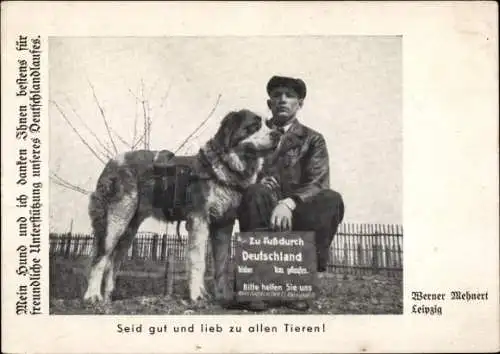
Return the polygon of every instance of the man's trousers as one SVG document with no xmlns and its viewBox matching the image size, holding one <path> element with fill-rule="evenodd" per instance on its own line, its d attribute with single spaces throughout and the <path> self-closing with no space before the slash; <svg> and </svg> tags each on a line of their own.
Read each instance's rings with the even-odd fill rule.
<svg viewBox="0 0 500 354">
<path fill-rule="evenodd" d="M 299 202 L 293 212 L 292 223 L 292 231 L 315 231 L 315 238 L 317 258 L 317 271 L 324 272 L 327 268 L 329 260 L 329 251 L 331 243 L 344 216 L 344 205 L 342 197 L 338 192 L 326 188 L 309 200 L 304 202 Z M 238 217 L 241 232 L 252 231 L 259 229 L 270 229 L 270 224 L 271 214 L 278 201 L 276 196 L 269 187 L 261 184 L 255 184 L 248 188 L 243 197 L 239 210 Z"/>
</svg>

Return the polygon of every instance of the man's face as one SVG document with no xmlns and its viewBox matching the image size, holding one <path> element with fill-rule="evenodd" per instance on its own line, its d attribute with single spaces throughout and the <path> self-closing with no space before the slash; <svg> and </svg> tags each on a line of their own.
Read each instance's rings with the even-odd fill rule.
<svg viewBox="0 0 500 354">
<path fill-rule="evenodd" d="M 271 91 L 270 96 L 267 102 L 269 108 L 272 112 L 273 116 L 277 123 L 282 125 L 287 123 L 290 119 L 294 118 L 298 110 L 302 107 L 303 103 L 303 99 L 300 99 L 297 93 L 293 89 L 286 87 L 277 87 Z"/>
</svg>

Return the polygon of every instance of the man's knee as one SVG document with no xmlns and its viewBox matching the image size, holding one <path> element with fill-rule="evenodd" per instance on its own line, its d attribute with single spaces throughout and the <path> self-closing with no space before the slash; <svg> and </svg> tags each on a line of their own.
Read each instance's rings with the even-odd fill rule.
<svg viewBox="0 0 500 354">
<path fill-rule="evenodd" d="M 340 193 L 336 191 L 330 189 L 326 189 L 321 191 L 315 196 L 308 201 L 299 204 L 297 210 L 300 213 L 304 212 L 309 213 L 325 213 L 325 212 L 329 214 L 333 212 L 338 220 L 342 221 L 344 214 L 344 204 L 343 199 Z"/>
<path fill-rule="evenodd" d="M 333 215 L 337 224 L 341 223 L 343 219 L 345 211 L 345 205 L 342 196 L 339 192 L 329 189 L 327 189 L 322 191 L 318 194 L 318 198 L 324 199 L 324 204 L 333 211 Z"/>
<path fill-rule="evenodd" d="M 338 192 L 334 190 L 330 189 L 324 189 L 317 194 L 316 198 L 328 200 L 330 203 L 335 204 L 342 204 L 343 206 L 343 200 L 342 195 Z"/>
<path fill-rule="evenodd" d="M 341 194 L 332 190 L 323 190 L 308 202 L 299 204 L 294 215 L 294 227 L 298 230 L 312 230 L 316 231 L 316 242 L 319 247 L 328 247 L 337 231 L 339 225 L 342 221 L 344 216 L 344 205 Z"/>
</svg>

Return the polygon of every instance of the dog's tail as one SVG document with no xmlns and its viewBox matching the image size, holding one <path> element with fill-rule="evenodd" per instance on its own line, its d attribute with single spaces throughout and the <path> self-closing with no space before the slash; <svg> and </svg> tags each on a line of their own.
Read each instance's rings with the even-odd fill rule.
<svg viewBox="0 0 500 354">
<path fill-rule="evenodd" d="M 114 162 L 110 161 L 105 167 L 98 180 L 96 190 L 92 193 L 90 197 L 88 210 L 94 235 L 94 244 L 92 258 L 92 264 L 94 264 L 105 254 L 105 243 L 106 239 L 108 211 L 109 205 L 117 196 L 119 192 L 118 176 Z"/>
</svg>

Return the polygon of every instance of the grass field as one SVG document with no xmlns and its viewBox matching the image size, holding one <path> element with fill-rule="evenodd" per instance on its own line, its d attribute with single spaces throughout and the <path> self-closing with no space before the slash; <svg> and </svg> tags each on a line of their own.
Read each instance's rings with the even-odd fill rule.
<svg viewBox="0 0 500 354">
<path fill-rule="evenodd" d="M 118 278 L 113 302 L 108 305 L 92 305 L 84 303 L 80 300 L 86 286 L 87 258 L 74 259 L 70 260 L 52 256 L 50 267 L 50 314 L 144 314 L 173 314 L 249 314 L 244 310 L 226 310 L 211 301 L 205 301 L 192 306 L 186 302 L 187 288 L 185 277 L 180 276 L 174 283 L 172 296 L 164 296 L 165 285 L 163 264 L 149 261 L 126 261 Z M 401 314 L 403 310 L 402 295 L 402 277 L 389 277 L 382 275 L 359 276 L 328 274 L 319 283 L 320 293 L 307 313 L 312 314 Z M 290 314 L 298 312 L 286 308 L 280 307 L 267 310 L 264 314 Z"/>
</svg>

